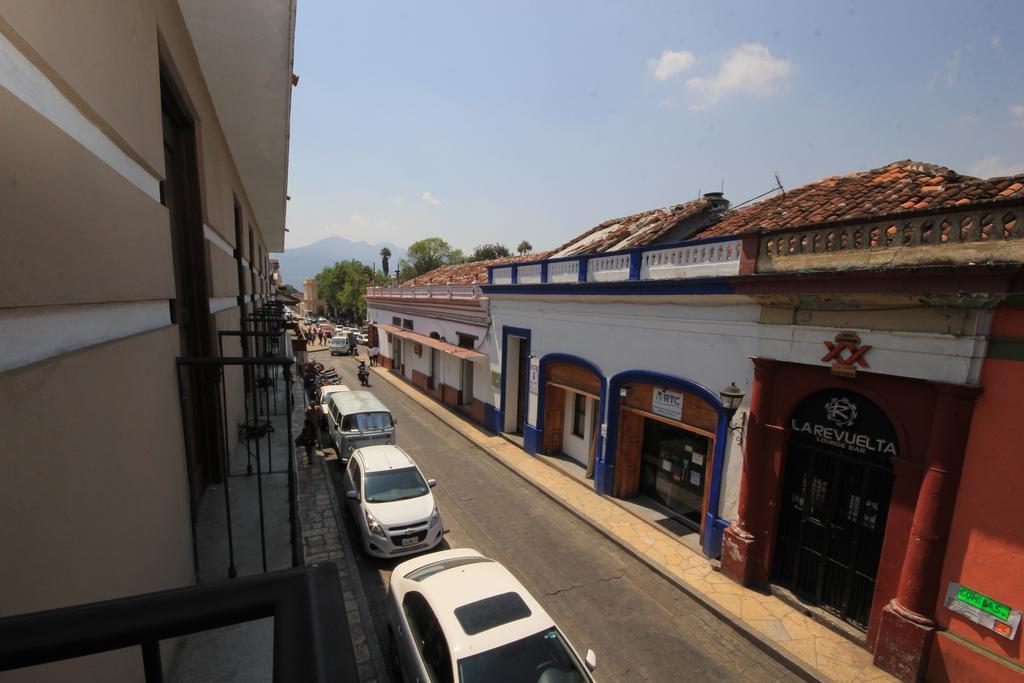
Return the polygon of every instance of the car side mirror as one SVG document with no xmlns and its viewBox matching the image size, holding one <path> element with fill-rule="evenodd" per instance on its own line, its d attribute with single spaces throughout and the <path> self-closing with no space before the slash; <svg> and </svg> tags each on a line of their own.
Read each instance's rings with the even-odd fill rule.
<svg viewBox="0 0 1024 683">
<path fill-rule="evenodd" d="M 346 494 L 346 498 L 353 501 L 358 502 L 360 501 L 360 494 L 356 491 L 347 491 Z"/>
<path fill-rule="evenodd" d="M 595 670 L 597 666 L 597 662 L 596 655 L 592 649 L 588 649 L 585 658 L 585 662 L 588 669 L 591 672 Z"/>
<path fill-rule="evenodd" d="M 435 479 L 428 479 L 427 482 L 428 486 L 432 488 L 436 486 L 437 484 L 437 480 Z"/>
</svg>

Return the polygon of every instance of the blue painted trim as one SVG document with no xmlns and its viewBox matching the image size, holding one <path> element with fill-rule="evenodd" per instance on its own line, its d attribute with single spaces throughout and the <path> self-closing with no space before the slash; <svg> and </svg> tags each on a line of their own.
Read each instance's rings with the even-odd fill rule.
<svg viewBox="0 0 1024 683">
<path fill-rule="evenodd" d="M 583 255 L 578 257 L 578 277 L 577 281 L 581 283 L 586 283 L 587 281 L 589 256 Z"/>
<path fill-rule="evenodd" d="M 511 265 L 511 280 L 512 284 L 518 284 L 518 265 Z"/>
<path fill-rule="evenodd" d="M 530 329 L 507 326 L 502 326 L 501 367 L 500 398 L 500 422 L 498 423 L 496 432 L 500 433 L 504 431 L 504 421 L 507 411 L 506 394 L 507 362 L 508 336 L 524 337 L 527 345 L 527 356 L 530 352 L 532 332 Z M 529 399 L 527 394 L 526 409 L 528 417 L 528 407 Z M 524 416 L 524 429 L 527 422 L 526 416 Z"/>
<path fill-rule="evenodd" d="M 719 396 L 702 385 L 684 378 L 643 370 L 632 370 L 619 373 L 610 379 L 608 391 L 608 425 L 604 460 L 600 469 L 595 468 L 595 488 L 606 495 L 612 495 L 614 488 L 614 475 L 621 401 L 619 390 L 627 383 L 645 383 L 677 390 L 696 396 L 716 409 L 718 417 L 707 510 L 707 517 L 703 547 L 705 554 L 713 556 L 716 549 L 720 553 L 722 532 L 730 523 L 717 515 L 720 504 L 722 477 L 728 434 L 729 415 L 722 405 Z"/>
<path fill-rule="evenodd" d="M 524 443 L 524 450 L 531 454 L 535 454 L 539 452 L 540 443 L 540 433 L 536 427 L 527 423 L 524 423 L 524 431 L 523 435 Z"/>
<path fill-rule="evenodd" d="M 638 251 L 634 251 L 630 253 L 630 257 L 629 280 L 639 280 L 642 260 L 642 252 Z"/>
<path fill-rule="evenodd" d="M 573 255 L 562 257 L 515 262 L 519 266 L 532 265 L 545 262 L 551 263 L 569 261 L 587 257 L 601 257 L 636 252 L 643 252 L 674 248 L 684 246 L 697 246 L 737 240 L 750 236 L 737 234 L 677 241 L 661 244 L 644 245 L 621 250 Z M 508 265 L 488 266 L 488 275 L 493 267 L 506 267 Z"/>
<path fill-rule="evenodd" d="M 496 417 L 499 413 L 494 406 L 488 403 L 485 403 L 485 410 L 484 427 L 495 433 L 499 433 L 497 427 L 498 423 Z"/>
<path fill-rule="evenodd" d="M 541 262 L 541 283 L 546 283 L 548 280 L 548 262 Z"/>
<path fill-rule="evenodd" d="M 735 286 L 728 277 L 714 277 L 710 278 L 695 278 L 691 280 L 645 280 L 641 281 L 557 283 L 515 285 L 482 285 L 482 291 L 487 294 L 591 295 L 596 296 L 623 295 L 647 296 L 652 295 L 702 295 L 731 294 L 735 293 Z"/>
<path fill-rule="evenodd" d="M 557 362 L 575 365 L 594 373 L 600 379 L 600 393 L 598 409 L 600 419 L 599 424 L 603 424 L 604 412 L 606 404 L 606 391 L 607 381 L 605 376 L 597 365 L 588 360 L 575 355 L 559 353 L 550 353 L 540 359 L 538 377 L 538 400 L 537 411 L 538 453 L 543 442 L 545 400 L 548 369 L 551 363 Z M 598 430 L 598 441 L 595 458 L 595 478 L 598 468 L 598 464 L 604 460 L 604 439 Z"/>
</svg>

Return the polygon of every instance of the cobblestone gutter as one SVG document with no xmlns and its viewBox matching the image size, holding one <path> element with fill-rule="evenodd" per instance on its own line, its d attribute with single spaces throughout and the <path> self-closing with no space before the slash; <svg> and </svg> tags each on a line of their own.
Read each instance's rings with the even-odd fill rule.
<svg viewBox="0 0 1024 683">
<path fill-rule="evenodd" d="M 297 449 L 298 469 L 298 505 L 305 565 L 310 565 L 326 561 L 334 562 L 337 568 L 361 683 L 390 681 L 381 647 L 377 637 L 367 599 L 360 581 L 353 548 L 341 516 L 343 509 L 337 498 L 324 460 L 318 455 L 313 465 L 307 464 L 304 451 Z M 294 433 L 300 434 L 303 420 L 302 406 L 300 401 L 293 420 Z"/>
</svg>

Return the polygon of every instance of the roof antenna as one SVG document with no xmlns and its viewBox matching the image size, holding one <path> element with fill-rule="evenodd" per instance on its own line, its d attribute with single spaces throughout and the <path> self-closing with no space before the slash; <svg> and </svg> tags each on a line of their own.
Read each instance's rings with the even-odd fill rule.
<svg viewBox="0 0 1024 683">
<path fill-rule="evenodd" d="M 701 190 L 699 185 L 698 183 L 697 190 L 697 194 L 696 199 L 700 199 L 702 195 L 701 194 Z"/>
<path fill-rule="evenodd" d="M 784 195 L 785 195 L 785 191 L 778 174 L 779 173 L 775 172 L 774 175 L 778 188 L 782 193 Z"/>
</svg>

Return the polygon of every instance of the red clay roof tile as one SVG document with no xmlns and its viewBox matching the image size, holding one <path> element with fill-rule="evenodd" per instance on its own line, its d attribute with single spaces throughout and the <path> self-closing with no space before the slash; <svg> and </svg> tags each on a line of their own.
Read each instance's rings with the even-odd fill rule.
<svg viewBox="0 0 1024 683">
<path fill-rule="evenodd" d="M 740 234 L 895 214 L 905 211 L 943 208 L 1024 196 L 1024 175 L 984 179 L 961 175 L 947 168 L 905 159 L 876 169 L 823 179 L 730 212 L 718 223 L 700 233 L 699 237 Z"/>
</svg>

